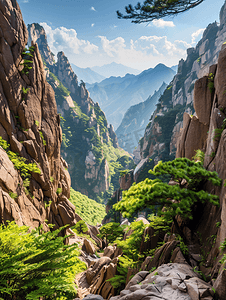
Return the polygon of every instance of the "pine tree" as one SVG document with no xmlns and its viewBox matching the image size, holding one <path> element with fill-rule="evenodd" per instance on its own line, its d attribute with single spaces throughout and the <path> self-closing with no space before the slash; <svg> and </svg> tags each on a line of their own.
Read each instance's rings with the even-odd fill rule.
<svg viewBox="0 0 226 300">
<path fill-rule="evenodd" d="M 126 15 L 123 15 L 121 12 L 117 11 L 118 18 L 123 19 L 131 19 L 133 23 L 139 23 L 148 22 L 168 16 L 172 16 L 186 11 L 198 5 L 205 0 L 147 0 L 141 5 L 139 1 L 135 7 L 130 4 L 125 7 Z"/>
</svg>

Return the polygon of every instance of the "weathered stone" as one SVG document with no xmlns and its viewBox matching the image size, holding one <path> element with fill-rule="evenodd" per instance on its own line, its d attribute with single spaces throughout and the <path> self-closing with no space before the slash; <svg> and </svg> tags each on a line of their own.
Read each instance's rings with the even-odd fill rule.
<svg viewBox="0 0 226 300">
<path fill-rule="evenodd" d="M 225 72 L 226 64 L 226 48 L 224 44 L 219 54 L 218 61 L 218 65 L 214 82 L 216 93 L 218 96 L 218 103 L 219 107 L 221 107 L 225 108 L 226 106 L 226 92 L 225 94 L 226 88 Z"/>
<path fill-rule="evenodd" d="M 212 105 L 212 101 L 213 101 L 210 89 L 209 89 L 208 85 L 209 79 L 208 81 L 208 76 L 204 76 L 195 82 L 194 91 L 194 105 L 195 111 L 200 122 L 204 124 L 209 125 L 210 120 L 210 116 Z"/>
<path fill-rule="evenodd" d="M 104 249 L 104 254 L 102 255 L 108 257 L 112 259 L 114 256 L 114 255 L 116 248 L 115 246 L 109 246 Z"/>
<path fill-rule="evenodd" d="M 193 116 L 190 123 L 186 137 L 185 144 L 184 143 L 185 150 L 185 154 L 184 156 L 190 159 L 196 154 L 195 150 L 201 149 L 201 150 L 205 149 L 207 136 L 208 126 L 201 123 L 197 117 Z"/>
<path fill-rule="evenodd" d="M 101 257 L 93 266 L 86 271 L 86 275 L 87 281 L 90 285 L 92 282 L 92 281 L 94 278 L 99 272 L 104 265 L 108 265 L 111 261 L 111 259 L 107 257 Z"/>
<path fill-rule="evenodd" d="M 219 298 L 219 300 L 221 300 L 226 299 L 226 288 L 225 284 L 226 280 L 226 271 L 224 268 L 220 273 L 220 274 L 214 283 L 213 288 L 216 292 L 216 294 Z"/>
<path fill-rule="evenodd" d="M 86 239 L 84 239 L 83 246 L 82 245 L 82 250 L 89 254 L 95 254 L 96 250 L 93 244 L 93 243 Z"/>
</svg>

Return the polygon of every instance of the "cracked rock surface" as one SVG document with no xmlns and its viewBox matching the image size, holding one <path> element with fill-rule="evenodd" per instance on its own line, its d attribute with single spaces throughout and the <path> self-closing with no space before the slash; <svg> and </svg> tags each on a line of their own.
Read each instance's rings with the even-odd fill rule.
<svg viewBox="0 0 226 300">
<path fill-rule="evenodd" d="M 194 272 L 190 266 L 186 264 L 169 263 L 162 265 L 152 272 L 150 273 L 147 271 L 142 271 L 138 273 L 130 280 L 125 289 L 121 291 L 119 296 L 111 297 L 110 300 L 158 300 L 162 299 L 167 300 L 171 299 L 174 300 L 195 300 L 202 299 L 209 300 L 213 299 L 213 292 L 210 285 L 209 285 L 201 279 L 200 279 L 198 274 Z"/>
</svg>

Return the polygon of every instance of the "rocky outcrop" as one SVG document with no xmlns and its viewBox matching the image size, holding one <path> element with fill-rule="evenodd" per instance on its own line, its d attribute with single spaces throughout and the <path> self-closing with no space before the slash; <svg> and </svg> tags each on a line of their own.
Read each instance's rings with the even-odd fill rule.
<svg viewBox="0 0 226 300">
<path fill-rule="evenodd" d="M 171 264 L 164 264 L 152 272 L 142 271 L 136 274 L 127 285 L 125 289 L 121 291 L 119 296 L 112 297 L 111 300 L 126 300 L 145 299 L 149 300 L 156 299 L 174 299 L 187 300 L 204 299 L 209 300 L 213 299 L 214 293 L 210 285 L 203 281 L 193 270 L 189 265 L 183 264 L 169 263 Z"/>
<path fill-rule="evenodd" d="M 62 137 L 60 122 L 53 90 L 46 80 L 42 59 L 36 44 L 24 51 L 28 38 L 28 33 L 18 5 L 15 1 L 3 1 L 0 7 L 2 18 L 0 22 L 1 33 L 0 58 L 0 135 L 9 145 L 8 149 L 1 140 L 0 157 L 0 222 L 13 219 L 20 225 L 25 224 L 35 228 L 46 221 L 55 225 L 54 229 L 66 224 L 76 224 L 74 206 L 67 200 L 70 196 L 70 177 L 66 169 L 67 165 L 60 155 L 60 148 Z"/>
</svg>

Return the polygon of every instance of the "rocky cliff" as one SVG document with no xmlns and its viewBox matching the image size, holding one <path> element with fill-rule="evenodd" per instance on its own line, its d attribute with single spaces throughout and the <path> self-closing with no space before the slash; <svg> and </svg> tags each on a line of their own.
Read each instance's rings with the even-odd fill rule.
<svg viewBox="0 0 226 300">
<path fill-rule="evenodd" d="M 74 224 L 76 220 L 76 215 L 74 211 L 74 206 L 67 200 L 70 196 L 70 177 L 67 170 L 68 165 L 60 155 L 60 147 L 62 139 L 62 133 L 60 125 L 60 118 L 58 114 L 53 89 L 47 81 L 41 56 L 36 43 L 29 48 L 25 49 L 28 39 L 28 31 L 23 21 L 20 9 L 16 1 L 7 1 L 1 1 L 0 8 L 1 13 L 0 28 L 0 99 L 1 103 L 0 108 L 0 208 L 0 222 L 14 219 L 19 225 L 24 224 L 34 227 L 44 224 L 46 220 L 57 228 L 65 224 Z"/>
<path fill-rule="evenodd" d="M 126 152 L 119 148 L 116 135 L 112 126 L 108 126 L 106 118 L 98 103 L 94 103 L 90 97 L 84 82 L 79 83 L 76 75 L 73 71 L 67 58 L 62 51 L 57 54 L 57 62 L 55 62 L 47 42 L 47 38 L 44 29 L 38 24 L 28 25 L 29 37 L 29 41 L 37 42 L 45 65 L 45 69 L 47 80 L 53 88 L 55 92 L 58 113 L 61 113 L 61 121 L 63 140 L 61 150 L 62 155 L 69 165 L 69 172 L 71 176 L 72 184 L 73 188 L 94 199 L 101 201 L 107 197 L 109 188 L 110 192 L 119 187 L 118 180 L 120 171 L 124 168 L 126 168 L 132 164 L 132 160 Z"/>
<path fill-rule="evenodd" d="M 220 25 L 215 22 L 209 25 L 204 32 L 202 38 L 195 48 L 191 48 L 187 50 L 187 56 L 186 60 L 180 60 L 178 67 L 178 71 L 176 75 L 168 86 L 163 95 L 159 100 L 157 107 L 151 118 L 151 122 L 147 126 L 144 136 L 139 143 L 141 147 L 140 152 L 142 161 L 141 165 L 145 164 L 145 160 L 148 156 L 156 162 L 160 160 L 166 160 L 175 157 L 178 138 L 180 135 L 180 131 L 182 128 L 183 113 L 186 112 L 190 114 L 194 113 L 193 101 L 194 97 L 194 86 L 196 80 L 204 76 L 209 76 L 209 67 L 217 62 L 220 49 L 226 38 L 226 25 L 225 21 L 226 17 L 226 4 L 224 4 L 220 12 Z"/>
</svg>

